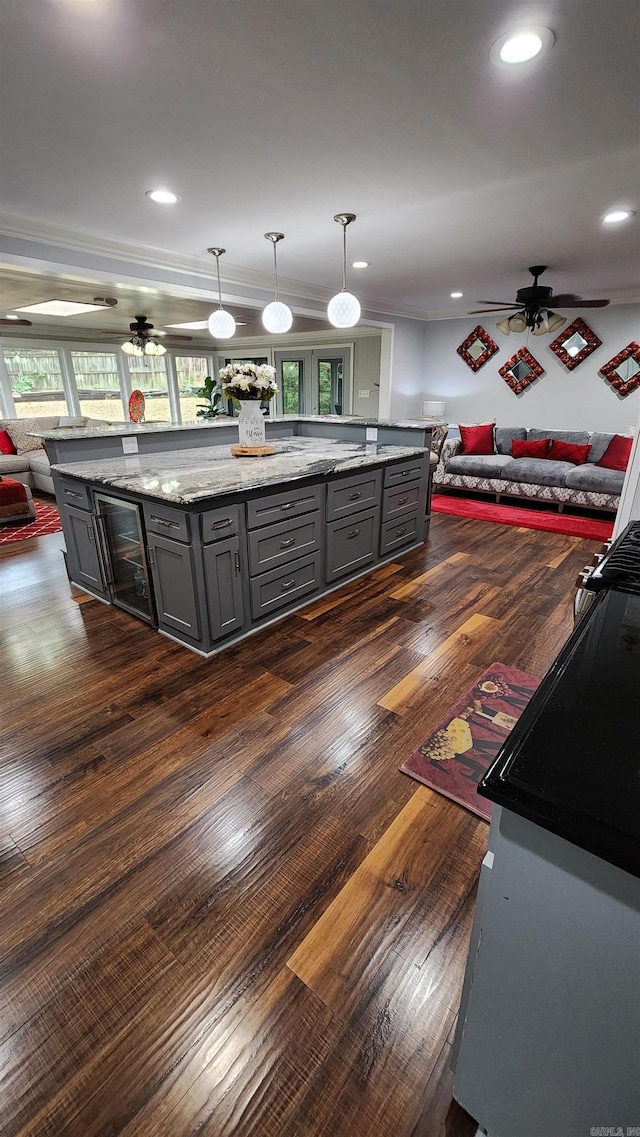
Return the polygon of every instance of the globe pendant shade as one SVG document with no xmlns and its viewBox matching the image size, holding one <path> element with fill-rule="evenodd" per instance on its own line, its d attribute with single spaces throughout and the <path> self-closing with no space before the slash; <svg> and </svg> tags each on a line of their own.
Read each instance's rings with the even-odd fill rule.
<svg viewBox="0 0 640 1137">
<path fill-rule="evenodd" d="M 211 335 L 216 338 L 230 338 L 235 334 L 236 328 L 236 322 L 233 316 L 225 310 L 221 308 L 212 312 L 208 320 L 208 329 Z"/>
<path fill-rule="evenodd" d="M 353 327 L 358 322 L 361 312 L 361 306 L 357 298 L 352 294 L 343 290 L 334 296 L 329 302 L 327 310 L 328 319 L 334 327 L 343 328 Z"/>
<path fill-rule="evenodd" d="M 273 301 L 266 306 L 262 313 L 262 321 L 266 330 L 272 334 L 285 333 L 291 328 L 293 320 L 293 315 L 289 307 L 280 301 Z"/>
</svg>

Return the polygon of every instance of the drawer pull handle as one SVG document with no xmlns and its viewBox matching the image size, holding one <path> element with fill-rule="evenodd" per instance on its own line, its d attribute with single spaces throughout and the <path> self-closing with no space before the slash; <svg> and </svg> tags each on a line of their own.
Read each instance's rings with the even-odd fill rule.
<svg viewBox="0 0 640 1137">
<path fill-rule="evenodd" d="M 285 549 L 294 546 L 296 542 L 296 538 L 290 538 L 281 542 L 280 547 L 281 549 Z"/>
<path fill-rule="evenodd" d="M 355 537 L 360 533 L 360 530 L 361 529 L 357 528 L 350 531 L 349 530 L 348 536 L 347 534 L 349 540 Z"/>
<path fill-rule="evenodd" d="M 405 470 L 401 472 L 401 476 L 403 477 L 407 477 L 412 472 L 409 470 Z"/>
<path fill-rule="evenodd" d="M 241 565 L 240 552 L 236 550 L 234 554 L 234 562 L 236 574 L 239 574 L 241 569 Z"/>
<path fill-rule="evenodd" d="M 224 528 L 232 525 L 232 520 L 229 518 L 217 521 L 211 524 L 211 529 L 216 530 Z"/>
<path fill-rule="evenodd" d="M 65 489 L 65 495 L 70 496 L 76 498 L 82 498 L 83 495 L 79 492 L 70 490 L 71 489 Z"/>
<path fill-rule="evenodd" d="M 404 527 L 396 530 L 396 535 L 399 536 L 404 535 L 406 532 L 406 527 Z"/>
<path fill-rule="evenodd" d="M 179 528 L 179 523 L 168 520 L 151 515 L 151 522 L 165 528 L 173 528 L 171 527 Z"/>
<path fill-rule="evenodd" d="M 293 502 L 286 502 L 281 505 L 281 511 L 285 511 L 294 508 L 295 503 Z"/>
<path fill-rule="evenodd" d="M 399 499 L 397 505 L 401 506 L 407 503 L 408 499 L 407 497 L 402 497 L 404 498 Z"/>
<path fill-rule="evenodd" d="M 294 587 L 297 582 L 293 579 L 285 582 L 281 585 L 281 591 L 287 591 Z"/>
<path fill-rule="evenodd" d="M 362 495 L 361 491 L 357 492 L 354 492 L 349 495 L 349 500 L 354 501 L 359 499 Z"/>
</svg>

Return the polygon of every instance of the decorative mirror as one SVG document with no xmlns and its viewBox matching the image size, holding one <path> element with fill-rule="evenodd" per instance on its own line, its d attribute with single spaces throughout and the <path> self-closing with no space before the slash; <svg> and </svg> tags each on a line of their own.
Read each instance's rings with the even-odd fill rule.
<svg viewBox="0 0 640 1137">
<path fill-rule="evenodd" d="M 544 369 L 536 360 L 527 349 L 522 347 L 499 369 L 499 373 L 515 394 L 519 394 L 534 382 L 538 377 L 544 373 Z"/>
<path fill-rule="evenodd" d="M 602 342 L 581 318 L 576 318 L 549 346 L 568 370 L 572 370 L 591 354 Z"/>
<path fill-rule="evenodd" d="M 614 357 L 600 369 L 600 373 L 611 386 L 621 397 L 625 397 L 640 386 L 640 346 L 636 341 L 632 341 L 629 345 Z"/>
<path fill-rule="evenodd" d="M 478 324 L 456 351 L 472 370 L 476 372 L 499 350 L 498 346 L 483 328 Z"/>
</svg>

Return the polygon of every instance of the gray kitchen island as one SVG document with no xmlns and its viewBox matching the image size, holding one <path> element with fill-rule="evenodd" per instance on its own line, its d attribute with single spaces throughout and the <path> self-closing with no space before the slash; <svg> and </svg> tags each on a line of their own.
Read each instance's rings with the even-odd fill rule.
<svg viewBox="0 0 640 1137">
<path fill-rule="evenodd" d="M 205 437 L 201 432 L 198 446 L 176 449 L 59 461 L 52 468 L 66 545 L 69 579 L 99 599 L 119 606 L 206 657 L 304 604 L 387 561 L 418 547 L 426 539 L 429 451 L 423 447 L 294 435 L 272 439 L 277 453 L 264 457 L 233 458 L 226 445 L 203 445 Z"/>
</svg>

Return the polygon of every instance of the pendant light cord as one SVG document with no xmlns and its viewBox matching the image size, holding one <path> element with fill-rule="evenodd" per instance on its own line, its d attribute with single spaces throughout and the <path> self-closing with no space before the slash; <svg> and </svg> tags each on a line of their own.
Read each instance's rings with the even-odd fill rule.
<svg viewBox="0 0 640 1137">
<path fill-rule="evenodd" d="M 220 277 L 219 262 L 219 255 L 216 255 L 217 279 L 219 295 L 219 310 L 222 310 L 221 287 Z"/>
<path fill-rule="evenodd" d="M 275 295 L 275 300 L 278 301 L 278 283 L 277 262 L 276 247 L 276 243 L 274 240 L 273 244 L 274 266 Z"/>
<path fill-rule="evenodd" d="M 343 280 L 342 291 L 346 291 L 347 256 L 347 237 L 346 239 L 347 224 L 343 222 Z"/>
</svg>

